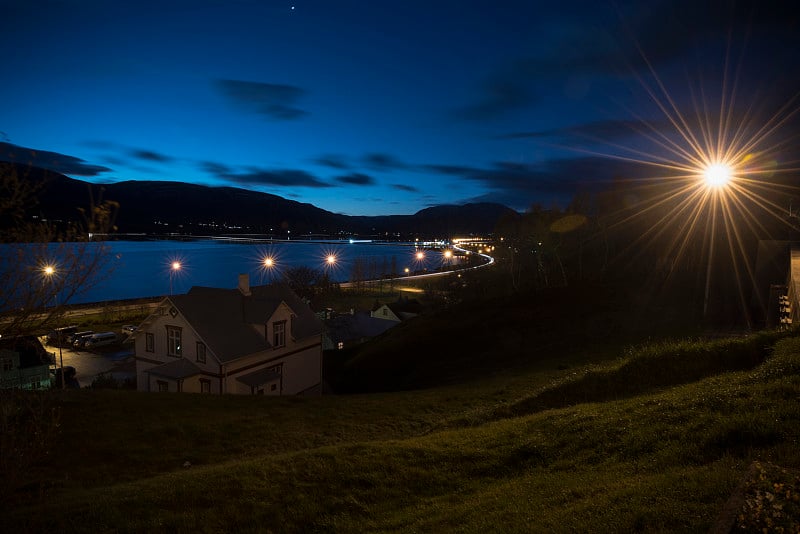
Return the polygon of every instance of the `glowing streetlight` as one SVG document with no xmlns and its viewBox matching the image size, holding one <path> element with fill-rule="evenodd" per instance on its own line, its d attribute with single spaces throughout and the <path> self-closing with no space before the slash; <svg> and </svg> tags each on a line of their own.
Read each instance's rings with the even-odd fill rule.
<svg viewBox="0 0 800 534">
<path fill-rule="evenodd" d="M 449 249 L 444 251 L 443 255 L 446 260 L 450 260 L 451 259 L 453 254 L 451 250 L 450 251 Z"/>
<path fill-rule="evenodd" d="M 182 266 L 179 261 L 172 261 L 170 268 L 170 295 L 174 294 L 173 293 L 173 280 L 175 276 L 180 270 Z"/>
<path fill-rule="evenodd" d="M 703 176 L 707 187 L 710 188 L 719 189 L 724 187 L 731 181 L 733 172 L 732 168 L 728 165 L 723 163 L 709 164 L 703 171 Z"/>
<path fill-rule="evenodd" d="M 326 258 L 326 262 L 328 266 L 332 266 L 336 264 L 337 259 L 335 255 L 333 254 L 328 254 Z"/>
<path fill-rule="evenodd" d="M 64 390 L 65 386 L 63 360 L 61 331 L 58 327 L 58 322 L 56 322 L 57 341 L 59 349 L 59 364 L 61 369 L 60 380 L 60 388 Z M 52 265 L 48 264 L 42 267 L 42 271 L 46 279 L 51 282 L 56 273 L 56 268 Z M 57 307 L 57 292 L 54 292 L 54 306 Z"/>
<path fill-rule="evenodd" d="M 273 270 L 276 264 L 275 259 L 268 255 L 262 258 L 261 263 L 261 279 L 263 284 L 264 272 L 268 273 L 269 277 L 269 283 L 272 284 L 272 276 Z"/>
<path fill-rule="evenodd" d="M 410 269 L 407 267 L 406 268 L 405 266 L 404 271 L 407 276 L 410 272 Z"/>
<path fill-rule="evenodd" d="M 422 251 L 418 251 L 416 254 L 416 258 L 418 261 L 422 261 L 423 260 L 425 256 L 423 252 Z"/>
</svg>

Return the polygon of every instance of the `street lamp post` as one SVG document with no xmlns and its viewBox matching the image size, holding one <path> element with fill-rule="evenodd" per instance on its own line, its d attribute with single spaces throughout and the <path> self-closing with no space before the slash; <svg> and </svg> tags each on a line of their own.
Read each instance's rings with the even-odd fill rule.
<svg viewBox="0 0 800 534">
<path fill-rule="evenodd" d="M 65 381 L 63 363 L 62 342 L 61 335 L 62 337 L 62 332 L 58 326 L 58 323 L 56 322 L 57 341 L 59 349 L 59 365 L 61 370 L 60 377 L 60 388 L 65 390 Z M 53 278 L 56 273 L 55 268 L 51 265 L 47 265 L 43 268 L 43 272 L 47 280 L 54 283 Z M 58 296 L 57 291 L 54 291 L 54 306 L 56 309 L 58 305 L 57 296 Z"/>
<path fill-rule="evenodd" d="M 272 283 L 272 270 L 274 266 L 274 259 L 268 256 L 263 259 L 263 265 L 264 269 L 269 275 L 268 279 L 270 284 Z"/>
<path fill-rule="evenodd" d="M 177 261 L 173 261 L 171 265 L 170 272 L 170 295 L 174 294 L 173 293 L 173 280 L 175 275 L 179 272 L 181 268 L 181 264 Z"/>
<path fill-rule="evenodd" d="M 709 256 L 706 273 L 703 312 L 703 317 L 707 319 L 708 313 L 710 290 L 710 281 L 715 248 L 716 244 L 715 239 L 717 219 L 717 204 L 719 194 L 723 193 L 732 179 L 733 170 L 729 165 L 722 163 L 708 164 L 703 171 L 703 177 L 707 191 L 712 195 L 711 214 L 711 228 Z"/>
</svg>

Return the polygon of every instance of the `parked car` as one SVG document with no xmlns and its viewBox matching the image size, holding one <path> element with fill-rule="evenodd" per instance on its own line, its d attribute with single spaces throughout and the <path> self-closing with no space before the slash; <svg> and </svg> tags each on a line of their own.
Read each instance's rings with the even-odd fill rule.
<svg viewBox="0 0 800 534">
<path fill-rule="evenodd" d="M 132 335 L 138 328 L 137 326 L 133 325 L 123 325 L 121 329 L 122 334 L 127 335 Z"/>
<path fill-rule="evenodd" d="M 85 342 L 90 336 L 96 333 L 93 331 L 84 331 L 86 332 L 76 333 L 73 337 L 72 346 L 75 348 L 83 348 Z"/>
<path fill-rule="evenodd" d="M 84 331 L 74 332 L 68 335 L 66 341 L 65 345 L 74 345 L 75 341 L 85 336 L 94 334 L 94 331 L 88 330 Z"/>
<path fill-rule="evenodd" d="M 116 343 L 118 341 L 116 332 L 104 332 L 91 335 L 86 338 L 83 347 L 87 349 L 91 349 Z"/>
<path fill-rule="evenodd" d="M 74 333 L 78 330 L 78 325 L 71 325 L 57 328 L 49 332 L 46 337 L 46 344 L 51 345 L 65 344 L 69 336 Z"/>
</svg>

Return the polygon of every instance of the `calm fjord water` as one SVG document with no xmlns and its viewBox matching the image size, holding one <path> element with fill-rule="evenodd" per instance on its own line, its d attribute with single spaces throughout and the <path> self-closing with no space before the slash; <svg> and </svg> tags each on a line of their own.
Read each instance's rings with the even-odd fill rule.
<svg viewBox="0 0 800 534">
<path fill-rule="evenodd" d="M 361 257 L 381 268 L 395 264 L 399 273 L 407 267 L 412 270 L 438 267 L 436 255 L 429 254 L 423 265 L 414 258 L 414 244 L 387 244 L 332 242 L 328 243 L 302 242 L 240 243 L 210 239 L 188 241 L 159 240 L 155 241 L 108 241 L 96 245 L 107 247 L 108 261 L 96 285 L 70 302 L 74 304 L 166 295 L 170 293 L 170 283 L 174 294 L 184 293 L 194 286 L 233 288 L 237 286 L 239 273 L 249 273 L 251 285 L 258 285 L 280 277 L 281 272 L 287 268 L 301 266 L 327 270 L 334 281 L 343 282 L 352 278 L 354 261 Z M 266 256 L 274 258 L 274 265 L 270 271 L 263 268 L 263 261 Z M 333 266 L 326 264 L 326 257 L 331 254 L 337 258 Z M 180 270 L 171 272 L 171 264 L 175 261 L 180 262 Z M 58 264 L 58 257 L 48 258 Z"/>
</svg>

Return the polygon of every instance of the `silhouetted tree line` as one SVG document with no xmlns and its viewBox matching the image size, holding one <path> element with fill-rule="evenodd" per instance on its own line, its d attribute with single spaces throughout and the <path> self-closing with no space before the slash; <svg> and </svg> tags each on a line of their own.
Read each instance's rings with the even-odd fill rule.
<svg viewBox="0 0 800 534">
<path fill-rule="evenodd" d="M 499 260 L 494 291 L 516 292 L 520 290 L 564 287 L 579 283 L 599 281 L 616 285 L 620 291 L 629 291 L 632 300 L 651 307 L 664 302 L 680 303 L 688 313 L 705 315 L 707 310 L 719 321 L 749 321 L 758 243 L 760 239 L 786 239 L 792 227 L 781 208 L 786 199 L 777 198 L 762 204 L 771 210 L 754 211 L 752 219 L 742 216 L 730 199 L 700 195 L 688 188 L 680 189 L 668 181 L 634 186 L 622 179 L 604 190 L 577 195 L 566 208 L 534 206 L 521 215 L 507 214 L 497 224 L 494 256 Z"/>
</svg>

